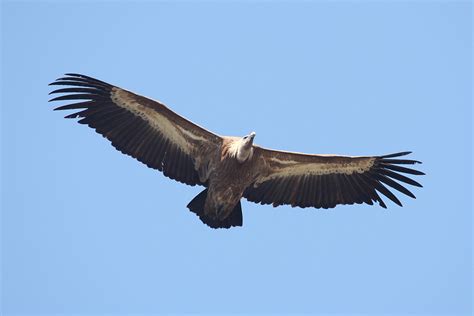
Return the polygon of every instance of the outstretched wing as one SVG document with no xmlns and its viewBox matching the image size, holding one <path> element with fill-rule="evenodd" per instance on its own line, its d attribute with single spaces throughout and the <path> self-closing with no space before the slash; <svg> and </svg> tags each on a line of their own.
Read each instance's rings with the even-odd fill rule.
<svg viewBox="0 0 474 316">
<path fill-rule="evenodd" d="M 221 137 L 202 128 L 175 113 L 159 102 L 144 97 L 96 79 L 87 76 L 76 74 L 66 74 L 66 77 L 60 78 L 49 85 L 69 86 L 55 90 L 49 94 L 63 93 L 49 101 L 78 100 L 82 102 L 65 105 L 55 108 L 55 110 L 80 110 L 65 117 L 68 118 L 81 118 L 78 122 L 89 126 L 109 140 L 116 149 L 139 160 L 151 168 L 163 171 L 164 175 L 170 178 L 186 184 L 193 185 L 199 184 L 204 185 L 207 179 L 208 167 L 214 156 L 218 156 L 218 149 L 222 141 Z"/>
<path fill-rule="evenodd" d="M 421 188 L 419 183 L 402 174 L 423 175 L 420 171 L 404 167 L 401 165 L 421 163 L 419 161 L 395 158 L 409 154 L 411 152 L 403 152 L 384 156 L 364 157 L 354 157 L 327 155 L 311 155 L 271 150 L 255 147 L 255 155 L 261 171 L 253 184 L 245 190 L 244 197 L 253 202 L 276 206 L 285 204 L 302 207 L 332 208 L 339 204 L 356 204 L 366 203 L 371 205 L 376 201 L 385 209 L 385 204 L 378 193 L 382 194 L 402 207 L 401 201 L 386 187 L 388 186 L 415 199 L 415 197 L 409 190 L 395 180 Z"/>
</svg>

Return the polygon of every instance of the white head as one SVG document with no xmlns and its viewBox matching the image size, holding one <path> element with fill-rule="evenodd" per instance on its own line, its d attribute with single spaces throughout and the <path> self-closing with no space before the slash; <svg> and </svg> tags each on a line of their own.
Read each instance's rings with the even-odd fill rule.
<svg viewBox="0 0 474 316">
<path fill-rule="evenodd" d="M 253 154 L 253 141 L 255 137 L 256 133 L 255 132 L 251 132 L 250 134 L 243 137 L 241 139 L 238 145 L 238 150 L 237 148 L 236 156 L 237 160 L 242 163 L 251 158 Z"/>
</svg>

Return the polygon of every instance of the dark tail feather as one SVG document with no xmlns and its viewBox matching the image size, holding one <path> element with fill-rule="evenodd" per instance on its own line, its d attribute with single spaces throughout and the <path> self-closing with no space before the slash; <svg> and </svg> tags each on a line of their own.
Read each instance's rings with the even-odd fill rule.
<svg viewBox="0 0 474 316">
<path fill-rule="evenodd" d="M 225 228 L 229 228 L 233 226 L 242 226 L 243 224 L 243 218 L 241 206 L 241 202 L 239 201 L 237 205 L 234 208 L 232 212 L 222 223 L 229 226 L 225 226 Z"/>
<path fill-rule="evenodd" d="M 205 189 L 195 197 L 191 201 L 187 206 L 188 209 L 192 212 L 199 216 L 201 216 L 201 214 L 204 214 L 204 207 L 207 196 L 208 189 Z"/>
<path fill-rule="evenodd" d="M 204 212 L 204 207 L 207 196 L 208 189 L 205 189 L 192 200 L 187 206 L 190 211 L 196 214 L 200 218 L 202 222 L 212 228 L 229 228 L 235 226 L 242 226 L 243 221 L 241 206 L 240 200 L 234 208 L 232 212 L 228 217 L 223 220 L 215 219 L 205 215 Z"/>
</svg>

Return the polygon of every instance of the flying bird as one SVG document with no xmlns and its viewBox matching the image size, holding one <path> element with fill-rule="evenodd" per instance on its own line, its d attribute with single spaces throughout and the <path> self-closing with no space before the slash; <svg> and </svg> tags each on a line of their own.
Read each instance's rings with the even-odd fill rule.
<svg viewBox="0 0 474 316">
<path fill-rule="evenodd" d="M 389 187 L 415 199 L 415 195 L 403 185 L 407 184 L 418 187 L 423 186 L 405 175 L 423 175 L 423 172 L 407 167 L 421 162 L 400 157 L 410 154 L 409 151 L 379 156 L 350 156 L 307 154 L 267 149 L 254 144 L 255 132 L 242 137 L 220 136 L 205 129 L 177 114 L 161 103 L 88 76 L 70 73 L 52 82 L 51 86 L 67 86 L 53 91 L 49 94 L 62 94 L 49 101 L 62 101 L 77 100 L 76 103 L 60 106 L 54 110 L 75 110 L 64 118 L 80 118 L 79 123 L 87 125 L 109 140 L 116 149 L 161 172 L 167 177 L 191 186 L 200 185 L 206 188 L 186 206 L 211 228 L 227 228 L 243 225 L 241 198 L 260 204 L 287 205 L 294 207 L 332 208 L 340 204 L 377 204 L 387 208 L 379 193 L 402 207 L 402 204 Z"/>
</svg>

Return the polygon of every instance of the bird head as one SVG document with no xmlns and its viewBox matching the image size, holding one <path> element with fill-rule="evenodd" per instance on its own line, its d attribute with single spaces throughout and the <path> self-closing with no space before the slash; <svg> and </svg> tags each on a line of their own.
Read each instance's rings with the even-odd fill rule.
<svg viewBox="0 0 474 316">
<path fill-rule="evenodd" d="M 237 142 L 237 146 L 236 157 L 237 158 L 239 162 L 243 162 L 247 160 L 252 157 L 253 153 L 253 149 L 252 147 L 254 138 L 256 134 L 255 132 L 251 132 L 250 134 L 245 136 L 241 138 L 240 142 Z"/>
<path fill-rule="evenodd" d="M 251 132 L 250 134 L 243 137 L 242 140 L 244 144 L 245 146 L 246 144 L 246 147 L 253 144 L 253 141 L 256 135 L 256 133 L 255 132 Z"/>
</svg>

